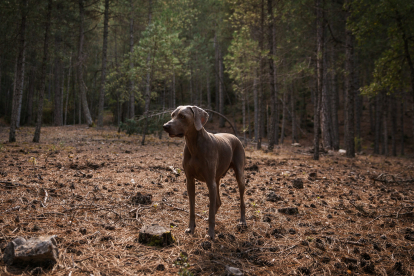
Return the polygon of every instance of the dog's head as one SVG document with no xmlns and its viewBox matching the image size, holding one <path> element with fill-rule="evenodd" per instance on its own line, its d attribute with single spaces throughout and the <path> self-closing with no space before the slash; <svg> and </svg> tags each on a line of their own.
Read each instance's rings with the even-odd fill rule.
<svg viewBox="0 0 414 276">
<path fill-rule="evenodd" d="M 197 131 L 201 130 L 207 121 L 209 116 L 207 112 L 200 108 L 196 106 L 179 106 L 173 111 L 171 115 L 172 119 L 163 125 L 164 130 L 168 133 L 170 137 L 181 137 L 185 136 L 187 132 L 195 129 Z"/>
</svg>

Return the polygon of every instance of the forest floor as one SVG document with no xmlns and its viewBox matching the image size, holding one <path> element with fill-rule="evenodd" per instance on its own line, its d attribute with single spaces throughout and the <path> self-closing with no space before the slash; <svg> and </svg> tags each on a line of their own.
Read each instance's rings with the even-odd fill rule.
<svg viewBox="0 0 414 276">
<path fill-rule="evenodd" d="M 246 147 L 246 213 L 248 228 L 239 232 L 237 224 L 240 215 L 238 188 L 232 172 L 228 173 L 221 182 L 220 189 L 222 204 L 216 217 L 216 239 L 212 243 L 205 240 L 208 212 L 208 190 L 204 183 L 196 183 L 196 232 L 193 236 L 184 233 L 189 219 L 185 180 L 181 164 L 184 141 L 163 136 L 161 140 L 150 135 L 145 146 L 140 145 L 140 136 L 128 136 L 108 127 L 101 130 L 84 126 L 43 127 L 40 145 L 32 143 L 34 128 L 24 127 L 17 131 L 18 143 L 7 143 L 8 129 L 0 127 L 0 249 L 3 254 L 6 244 L 18 236 L 29 237 L 44 235 L 56 235 L 60 256 L 57 264 L 43 272 L 47 275 L 180 275 L 226 275 L 228 267 L 238 268 L 246 275 L 414 275 L 414 179 L 414 160 L 409 158 L 362 155 L 350 159 L 335 153 L 322 155 L 319 161 L 313 161 L 309 148 L 282 145 L 270 153 L 254 150 L 253 144 Z M 138 234 L 142 226 L 155 223 L 167 227 L 177 239 L 173 245 L 162 248 L 138 244 Z M 19 268 L 6 265 L 0 260 L 0 275 L 29 275 L 34 267 Z M 136 204 L 137 193 L 152 195 L 149 205 Z M 290 214 L 282 213 L 288 206 Z M 304 188 L 294 188 L 302 183 Z"/>
</svg>

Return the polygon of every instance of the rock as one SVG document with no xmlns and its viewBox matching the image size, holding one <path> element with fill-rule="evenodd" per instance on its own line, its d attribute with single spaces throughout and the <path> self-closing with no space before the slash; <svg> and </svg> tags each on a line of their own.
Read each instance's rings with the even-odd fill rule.
<svg viewBox="0 0 414 276">
<path fill-rule="evenodd" d="M 42 236 L 37 238 L 31 238 L 27 240 L 21 237 L 17 237 L 7 245 L 4 252 L 3 261 L 8 265 L 18 264 L 21 265 L 35 265 L 36 267 L 52 265 L 56 263 L 58 258 L 59 254 L 55 238 L 55 236 Z"/>
<path fill-rule="evenodd" d="M 297 189 L 303 189 L 303 180 L 301 178 L 297 178 L 293 180 L 293 187 Z"/>
<path fill-rule="evenodd" d="M 161 226 L 157 224 L 153 224 L 151 225 L 143 226 L 140 231 L 139 234 L 139 243 L 146 244 L 150 246 L 167 246 L 175 242 L 175 239 L 171 233 L 171 231 L 166 228 Z"/>
<path fill-rule="evenodd" d="M 274 192 L 273 191 L 269 193 L 266 197 L 266 201 L 276 202 L 281 201 L 283 201 L 283 198 L 279 196 Z"/>
<path fill-rule="evenodd" d="M 294 207 L 285 207 L 287 208 L 282 208 L 278 209 L 278 212 L 281 213 L 289 215 L 294 215 L 299 213 L 298 210 L 298 208 Z"/>
<path fill-rule="evenodd" d="M 228 266 L 226 266 L 226 275 L 242 276 L 243 274 L 241 270 L 237 268 Z"/>
<path fill-rule="evenodd" d="M 301 147 L 301 144 L 299 143 L 293 143 L 292 146 L 295 147 Z"/>
<path fill-rule="evenodd" d="M 150 205 L 152 202 L 152 195 L 150 194 L 142 194 L 139 192 L 138 191 L 136 195 L 132 197 L 131 202 L 132 204 L 136 205 L 140 204 L 145 205 Z"/>
</svg>

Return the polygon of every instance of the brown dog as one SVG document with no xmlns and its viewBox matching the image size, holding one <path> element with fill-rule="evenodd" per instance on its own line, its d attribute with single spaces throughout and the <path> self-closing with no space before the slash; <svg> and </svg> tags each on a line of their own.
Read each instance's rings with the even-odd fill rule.
<svg viewBox="0 0 414 276">
<path fill-rule="evenodd" d="M 189 227 L 185 233 L 193 233 L 196 226 L 195 221 L 195 179 L 206 182 L 209 192 L 209 223 L 208 236 L 214 240 L 215 216 L 221 204 L 219 186 L 220 179 L 225 175 L 229 168 L 233 168 L 239 188 L 240 196 L 240 206 L 241 212 L 240 225 L 246 227 L 244 197 L 245 185 L 244 174 L 245 154 L 243 146 L 239 139 L 234 135 L 225 133 L 215 134 L 208 133 L 203 127 L 208 119 L 208 113 L 202 109 L 196 106 L 180 106 L 171 114 L 172 119 L 163 126 L 164 130 L 169 133 L 169 137 L 185 137 L 186 144 L 184 150 L 183 166 L 187 180 L 187 188 L 190 206 L 190 216 Z"/>
</svg>

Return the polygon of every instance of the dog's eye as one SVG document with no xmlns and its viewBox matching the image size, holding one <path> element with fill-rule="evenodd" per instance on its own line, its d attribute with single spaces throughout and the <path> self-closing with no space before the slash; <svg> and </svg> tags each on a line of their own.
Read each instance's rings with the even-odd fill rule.
<svg viewBox="0 0 414 276">
<path fill-rule="evenodd" d="M 181 114 L 179 116 L 180 119 L 185 119 L 185 116 Z"/>
</svg>

